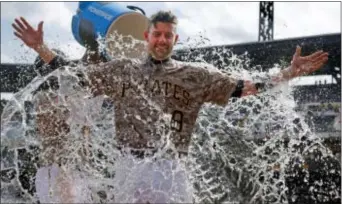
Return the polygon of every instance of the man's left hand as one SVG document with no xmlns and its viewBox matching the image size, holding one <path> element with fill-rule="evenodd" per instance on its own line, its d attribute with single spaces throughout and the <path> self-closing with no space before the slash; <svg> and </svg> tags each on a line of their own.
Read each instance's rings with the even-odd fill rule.
<svg viewBox="0 0 342 204">
<path fill-rule="evenodd" d="M 292 77 L 302 76 L 302 75 L 311 73 L 319 69 L 327 62 L 328 58 L 328 54 L 327 52 L 319 51 L 307 56 L 301 56 L 301 47 L 297 46 L 296 51 L 291 62 L 290 71 L 291 69 Z"/>
</svg>

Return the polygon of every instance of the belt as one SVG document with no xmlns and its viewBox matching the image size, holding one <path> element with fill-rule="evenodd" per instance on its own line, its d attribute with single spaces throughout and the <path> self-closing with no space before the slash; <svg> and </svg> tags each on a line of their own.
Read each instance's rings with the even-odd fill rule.
<svg viewBox="0 0 342 204">
<path fill-rule="evenodd" d="M 125 148 L 127 149 L 122 149 L 120 148 L 121 153 L 128 154 L 128 153 L 132 155 L 137 158 L 141 159 L 149 157 L 153 157 L 157 151 L 158 150 L 148 149 L 131 149 Z"/>
<path fill-rule="evenodd" d="M 125 148 L 117 146 L 117 149 L 123 154 L 129 154 L 139 159 L 150 158 L 154 157 L 158 151 L 158 149 L 133 149 L 126 147 Z M 165 157 L 181 158 L 189 156 L 187 152 L 179 152 L 179 151 L 175 153 L 173 150 L 168 150 L 161 156 L 164 157 Z"/>
</svg>

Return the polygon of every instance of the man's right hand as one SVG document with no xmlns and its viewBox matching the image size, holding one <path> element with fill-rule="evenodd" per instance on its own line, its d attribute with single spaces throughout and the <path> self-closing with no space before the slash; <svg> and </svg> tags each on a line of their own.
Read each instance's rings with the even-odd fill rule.
<svg viewBox="0 0 342 204">
<path fill-rule="evenodd" d="M 27 46 L 35 50 L 36 50 L 43 45 L 43 21 L 40 22 L 38 26 L 38 29 L 36 30 L 27 22 L 25 18 L 21 17 L 19 18 L 21 19 L 15 19 L 15 23 L 12 24 L 12 26 L 15 30 L 14 35 L 21 39 Z"/>
<path fill-rule="evenodd" d="M 15 35 L 19 38 L 29 47 L 35 50 L 44 61 L 45 63 L 49 63 L 55 58 L 56 54 L 45 45 L 43 41 L 43 21 L 39 22 L 38 29 L 36 30 L 27 22 L 25 18 L 21 17 L 20 16 L 20 21 L 19 19 L 15 19 L 15 23 L 11 24 L 15 30 L 14 35 Z"/>
</svg>

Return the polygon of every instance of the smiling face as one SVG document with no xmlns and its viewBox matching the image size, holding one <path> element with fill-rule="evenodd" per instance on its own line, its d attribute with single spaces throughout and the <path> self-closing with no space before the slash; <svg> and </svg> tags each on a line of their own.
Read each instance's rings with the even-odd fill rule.
<svg viewBox="0 0 342 204">
<path fill-rule="evenodd" d="M 173 48 L 176 43 L 178 39 L 178 35 L 175 32 L 175 27 L 176 26 L 171 23 L 167 23 L 159 22 L 154 26 L 150 26 L 152 27 L 145 33 L 145 38 L 148 43 L 148 51 L 153 57 L 154 58 L 158 60 L 163 60 L 171 56 L 173 49 Z"/>
<path fill-rule="evenodd" d="M 163 60 L 169 58 L 172 54 L 173 48 L 176 43 L 178 39 L 178 35 L 176 33 L 177 20 L 175 16 L 170 13 L 172 12 L 163 12 L 161 11 L 151 17 L 151 21 L 148 30 L 144 32 L 145 39 L 148 44 L 148 51 L 150 55 L 157 60 Z"/>
</svg>

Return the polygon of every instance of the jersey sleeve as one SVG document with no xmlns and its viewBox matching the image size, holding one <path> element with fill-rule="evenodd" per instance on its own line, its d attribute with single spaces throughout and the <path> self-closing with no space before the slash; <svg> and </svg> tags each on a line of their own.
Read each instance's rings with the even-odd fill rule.
<svg viewBox="0 0 342 204">
<path fill-rule="evenodd" d="M 67 60 L 62 57 L 57 55 L 49 64 L 52 68 L 56 68 L 55 69 L 59 67 L 68 65 L 71 62 Z"/>
<path fill-rule="evenodd" d="M 42 66 L 38 66 L 35 68 L 38 73 L 43 76 L 50 74 L 50 73 L 59 68 L 63 66 L 69 65 L 71 62 L 58 55 L 52 59 L 48 64 Z"/>
<path fill-rule="evenodd" d="M 237 85 L 239 81 L 239 80 L 235 79 L 227 74 L 222 72 L 214 67 L 207 66 L 204 68 L 200 68 L 201 72 L 204 72 L 200 75 L 202 75 L 202 83 L 202 88 L 203 88 L 202 92 L 203 102 L 208 102 L 213 103 L 219 105 L 226 105 L 231 97 L 233 97 L 233 93 L 235 93 Z"/>
</svg>

